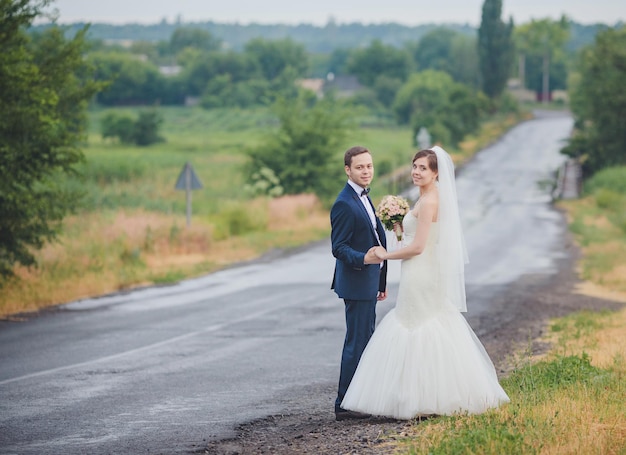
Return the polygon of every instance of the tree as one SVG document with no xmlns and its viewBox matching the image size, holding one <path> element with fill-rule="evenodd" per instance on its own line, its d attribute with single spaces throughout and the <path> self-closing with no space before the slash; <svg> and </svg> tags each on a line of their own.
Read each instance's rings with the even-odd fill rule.
<svg viewBox="0 0 626 455">
<path fill-rule="evenodd" d="M 511 70 L 514 53 L 514 48 L 512 39 L 513 27 L 512 19 L 506 24 L 501 20 L 502 0 L 485 0 L 482 9 L 482 18 L 478 33 L 478 52 L 483 92 L 489 97 L 494 99 L 500 96 L 506 86 Z"/>
<path fill-rule="evenodd" d="M 347 65 L 348 73 L 356 76 L 362 84 L 371 87 L 375 84 L 377 78 L 384 75 L 393 79 L 398 79 L 403 82 L 406 81 L 413 67 L 410 55 L 407 51 L 385 45 L 379 40 L 373 40 L 369 47 L 354 51 L 350 57 Z"/>
<path fill-rule="evenodd" d="M 451 57 L 452 43 L 454 38 L 458 33 L 447 28 L 436 28 L 422 37 L 417 44 L 413 55 L 416 63 L 419 70 L 431 69 L 444 71 L 450 74 L 452 62 Z"/>
<path fill-rule="evenodd" d="M 63 31 L 56 27 L 50 28 L 37 37 L 35 46 L 25 30 L 48 5 L 50 1 L 0 0 L 0 128 L 0 283 L 12 275 L 14 265 L 33 266 L 36 262 L 32 250 L 41 248 L 45 242 L 57 238 L 63 217 L 76 206 L 80 195 L 63 186 L 64 177 L 75 172 L 73 167 L 84 158 L 79 147 L 86 130 L 86 108 L 89 101 L 102 85 L 93 81 L 93 70 L 84 60 L 86 26 L 71 39 L 65 39 Z"/>
<path fill-rule="evenodd" d="M 564 47 L 569 37 L 569 23 L 564 15 L 560 20 L 555 22 L 548 19 L 534 20 L 515 29 L 515 35 L 516 46 L 520 57 L 520 73 L 524 86 L 531 87 L 541 94 L 541 99 L 548 103 L 551 84 L 550 70 L 551 62 L 555 61 L 558 63 L 557 68 L 561 73 L 565 72 L 564 55 Z M 530 68 L 535 75 L 540 73 L 541 77 L 525 77 L 525 70 L 527 63 L 531 63 Z M 538 65 L 534 64 L 537 60 L 541 61 L 541 71 L 536 70 Z M 564 83 L 565 78 L 562 74 L 559 82 Z"/>
<path fill-rule="evenodd" d="M 476 37 L 469 37 L 458 33 L 453 39 L 451 44 L 450 55 L 451 63 L 450 73 L 455 81 L 465 84 L 475 89 L 480 89 L 479 61 Z"/>
<path fill-rule="evenodd" d="M 262 74 L 267 80 L 271 81 L 277 78 L 290 67 L 295 71 L 295 76 L 300 77 L 304 76 L 309 68 L 308 57 L 305 48 L 301 45 L 296 43 L 290 39 L 286 39 L 271 41 L 258 38 L 248 42 L 245 47 L 245 53 L 255 59 L 260 66 Z"/>
<path fill-rule="evenodd" d="M 137 119 L 134 119 L 128 115 L 111 112 L 104 115 L 101 121 L 101 131 L 103 139 L 110 138 L 118 138 L 120 142 L 128 144 L 135 144 L 141 146 L 145 146 L 164 141 L 164 139 L 158 134 L 163 121 L 161 114 L 155 109 L 140 111 Z"/>
<path fill-rule="evenodd" d="M 161 99 L 165 91 L 165 77 L 160 74 L 157 67 L 153 63 L 141 61 L 137 56 L 123 52 L 112 52 L 95 52 L 90 55 L 89 59 L 97 69 L 95 76 L 97 80 L 110 81 L 108 87 L 97 95 L 97 102 L 106 105 L 140 105 L 153 104 Z"/>
<path fill-rule="evenodd" d="M 198 54 L 194 61 L 189 63 L 186 67 L 183 76 L 186 82 L 188 94 L 195 96 L 200 96 L 204 94 L 209 83 L 215 78 L 219 76 L 227 76 L 232 83 L 261 78 L 262 75 L 259 63 L 249 55 L 231 51 L 227 52 L 216 52 L 202 53 Z"/>
<path fill-rule="evenodd" d="M 172 55 L 176 55 L 185 48 L 192 48 L 207 51 L 213 51 L 218 50 L 221 46 L 220 40 L 216 38 L 208 31 L 201 29 L 189 27 L 178 27 L 171 35 L 169 43 L 169 50 Z"/>
<path fill-rule="evenodd" d="M 140 146 L 145 146 L 164 141 L 164 139 L 158 134 L 163 121 L 161 114 L 155 109 L 141 111 L 135 123 L 134 136 L 135 143 Z"/>
<path fill-rule="evenodd" d="M 388 108 L 393 104 L 396 94 L 403 84 L 403 80 L 392 78 L 386 75 L 382 75 L 376 78 L 373 88 L 376 95 L 376 99 L 384 106 Z"/>
<path fill-rule="evenodd" d="M 335 192 L 340 181 L 342 166 L 337 163 L 337 152 L 350 126 L 350 117 L 333 98 L 328 96 L 318 101 L 302 94 L 295 100 L 281 100 L 274 105 L 280 122 L 279 131 L 269 137 L 263 145 L 249 151 L 250 160 L 248 172 L 254 182 L 254 175 L 266 168 L 276 177 L 272 187 L 281 187 L 285 194 L 297 194 L 313 192 L 325 200 Z"/>
<path fill-rule="evenodd" d="M 524 74 L 524 87 L 537 93 L 537 98 L 547 103 L 551 98 L 551 93 L 555 90 L 567 90 L 568 69 L 569 63 L 562 53 L 560 56 L 547 57 L 542 55 L 527 55 L 519 58 L 519 63 L 523 62 Z"/>
<path fill-rule="evenodd" d="M 334 49 L 330 55 L 327 68 L 327 73 L 332 73 L 335 75 L 347 74 L 347 64 L 351 55 L 351 51 L 347 49 L 337 48 L 339 49 Z"/>
<path fill-rule="evenodd" d="M 393 108 L 399 122 L 412 125 L 414 138 L 421 127 L 426 127 L 431 134 L 433 141 L 455 145 L 462 140 L 464 136 L 477 130 L 486 107 L 486 97 L 482 94 L 476 94 L 465 85 L 453 81 L 450 75 L 441 71 L 427 70 L 413 75 L 397 93 Z"/>
<path fill-rule="evenodd" d="M 598 34 L 594 44 L 583 51 L 578 67 L 579 75 L 571 90 L 571 107 L 576 119 L 575 133 L 563 151 L 567 154 L 581 160 L 584 173 L 588 175 L 607 167 L 626 164 L 626 92 L 623 85 L 626 80 L 626 27 L 619 30 L 609 29 Z"/>
<path fill-rule="evenodd" d="M 134 130 L 134 120 L 131 116 L 123 114 L 118 114 L 114 112 L 109 112 L 102 117 L 101 124 L 101 133 L 103 139 L 113 138 L 117 138 L 120 142 L 129 144 L 133 142 Z"/>
<path fill-rule="evenodd" d="M 475 37 L 468 36 L 448 28 L 436 28 L 422 37 L 414 47 L 413 54 L 417 68 L 421 71 L 428 69 L 444 71 L 451 75 L 455 81 L 464 83 L 478 89 L 478 58 L 476 41 Z"/>
</svg>

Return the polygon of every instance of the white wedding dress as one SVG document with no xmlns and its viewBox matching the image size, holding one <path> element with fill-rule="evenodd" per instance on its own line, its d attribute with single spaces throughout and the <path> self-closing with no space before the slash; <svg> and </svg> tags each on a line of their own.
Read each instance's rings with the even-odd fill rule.
<svg viewBox="0 0 626 455">
<path fill-rule="evenodd" d="M 510 400 L 499 384 L 494 366 L 483 346 L 458 309 L 443 300 L 436 273 L 439 223 L 432 223 L 424 253 L 402 262 L 400 282 L 396 306 L 384 318 L 377 327 L 364 352 L 341 406 L 345 409 L 401 419 L 411 419 L 421 415 L 448 415 L 454 413 L 480 413 Z M 410 211 L 403 220 L 405 242 L 412 242 L 418 221 Z"/>
</svg>

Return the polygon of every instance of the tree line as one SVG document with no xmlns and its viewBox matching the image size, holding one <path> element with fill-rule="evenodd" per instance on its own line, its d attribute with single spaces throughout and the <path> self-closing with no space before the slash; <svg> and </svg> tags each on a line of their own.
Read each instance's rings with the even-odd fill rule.
<svg viewBox="0 0 626 455">
<path fill-rule="evenodd" d="M 443 25 L 432 23 L 409 26 L 396 23 L 364 24 L 356 22 L 350 23 L 337 23 L 331 16 L 325 25 L 320 26 L 304 23 L 295 25 L 279 24 L 259 24 L 219 23 L 212 21 L 193 21 L 180 17 L 174 20 L 164 19 L 158 23 L 150 24 L 129 23 L 121 25 L 102 23 L 91 23 L 87 37 L 91 40 L 114 41 L 141 41 L 152 42 L 167 41 L 176 29 L 183 27 L 191 27 L 209 32 L 217 37 L 231 49 L 242 50 L 247 42 L 258 37 L 270 40 L 289 38 L 305 46 L 307 52 L 315 54 L 327 54 L 338 48 L 356 48 L 364 46 L 376 39 L 388 45 L 401 48 L 405 43 L 418 41 L 426 34 Z M 581 24 L 571 21 L 572 34 L 567 44 L 569 50 L 574 51 L 592 43 L 597 32 L 608 27 L 618 28 L 622 26 L 621 21 L 614 24 Z M 466 24 L 447 23 L 442 26 L 451 30 L 469 36 L 477 36 L 477 27 Z M 77 22 L 66 26 L 67 32 L 72 35 L 88 24 Z M 51 25 L 45 23 L 34 26 L 35 29 L 43 29 Z"/>
<path fill-rule="evenodd" d="M 190 26 L 176 28 L 168 40 L 154 42 L 138 41 L 127 47 L 91 41 L 87 59 L 96 69 L 95 80 L 107 82 L 107 87 L 97 94 L 96 101 L 103 106 L 138 105 L 179 105 L 194 99 L 204 108 L 271 105 L 283 98 L 295 98 L 298 93 L 297 81 L 317 74 L 335 78 L 349 76 L 357 79 L 362 87 L 351 100 L 352 104 L 392 116 L 399 124 L 410 124 L 416 133 L 423 126 L 432 132 L 435 140 L 455 144 L 477 128 L 484 113 L 515 107 L 509 99 L 501 97 L 508 79 L 517 73 L 527 86 L 538 93 L 544 93 L 549 82 L 549 91 L 566 88 L 568 63 L 574 58 L 565 48 L 569 31 L 567 21 L 534 21 L 518 28 L 501 20 L 501 2 L 486 1 L 483 10 L 483 18 L 477 37 L 445 27 L 433 28 L 419 40 L 396 47 L 377 39 L 360 48 L 337 48 L 325 55 L 313 54 L 291 38 L 277 39 L 253 38 L 239 51 L 226 48 L 223 42 L 208 31 Z M 119 134 L 102 133 L 106 136 L 130 137 L 121 119 L 110 119 L 108 126 L 118 127 Z M 175 74 L 165 74 L 164 62 L 176 70 Z M 546 71 L 546 58 L 550 58 L 550 68 Z"/>
<path fill-rule="evenodd" d="M 407 74 L 430 69 L 445 71 L 456 81 L 474 88 L 481 88 L 481 77 L 493 77 L 495 73 L 479 68 L 478 48 L 490 52 L 480 40 L 484 33 L 470 34 L 445 26 L 432 28 L 418 39 L 407 41 L 400 47 L 375 38 L 356 47 L 336 47 L 326 53 L 314 53 L 293 38 L 252 38 L 238 50 L 231 48 L 222 40 L 207 30 L 186 25 L 175 28 L 167 41 L 133 41 L 128 47 L 99 40 L 90 41 L 90 57 L 99 69 L 97 77 L 104 80 L 113 79 L 111 86 L 98 95 L 98 102 L 104 105 L 161 104 L 183 104 L 188 97 L 199 98 L 205 107 L 226 106 L 247 106 L 255 104 L 271 104 L 275 99 L 274 93 L 299 78 L 353 75 L 364 85 L 376 91 L 376 98 L 383 104 L 389 105 L 399 81 L 406 82 Z M 512 32 L 513 43 L 506 62 L 496 67 L 506 68 L 507 77 L 518 76 L 525 87 L 540 94 L 544 87 L 545 46 L 549 47 L 550 60 L 549 83 L 550 91 L 567 89 L 568 70 L 577 50 L 567 46 L 571 41 L 572 23 L 563 18 L 559 21 L 541 20 L 515 27 L 512 23 L 506 25 Z M 168 68 L 177 71 L 173 75 L 165 72 Z M 377 77 L 384 77 L 376 86 Z M 390 62 L 394 68 L 386 68 Z"/>
</svg>

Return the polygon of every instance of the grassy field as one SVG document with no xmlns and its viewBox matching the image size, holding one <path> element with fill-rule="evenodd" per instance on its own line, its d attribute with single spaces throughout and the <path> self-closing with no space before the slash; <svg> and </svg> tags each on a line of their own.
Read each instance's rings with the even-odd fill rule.
<svg viewBox="0 0 626 455">
<path fill-rule="evenodd" d="M 276 199 L 262 198 L 249 199 L 243 188 L 245 183 L 241 168 L 246 160 L 245 150 L 260 143 L 279 126 L 269 109 L 219 109 L 207 111 L 199 108 L 168 107 L 160 109 L 164 122 L 162 134 L 166 141 L 146 148 L 124 145 L 101 138 L 99 121 L 111 108 L 91 111 L 88 140 L 84 148 L 86 162 L 79 167 L 84 179 L 69 179 L 65 184 L 77 186 L 86 195 L 76 214 L 67 218 L 59 241 L 48 245 L 37 253 L 38 269 L 16 269 L 19 279 L 5 287 L 0 295 L 0 317 L 79 299 L 144 285 L 168 283 L 212 272 L 232 263 L 252 259 L 274 248 L 290 248 L 327 237 L 330 229 L 327 208 L 312 195 L 290 196 Z M 344 149 L 359 143 L 371 148 L 378 169 L 408 168 L 414 151 L 411 129 L 396 127 L 387 122 L 364 118 L 337 152 L 337 166 L 342 167 Z M 486 124 L 482 132 L 462 145 L 459 150 L 451 150 L 458 163 L 499 136 L 506 129 L 518 122 L 520 118 L 496 118 Z M 186 194 L 173 188 L 185 162 L 190 162 L 204 187 L 192 192 L 192 219 L 190 228 L 186 226 Z M 378 174 L 372 186 L 372 197 L 375 203 L 384 195 L 410 183 L 408 179 L 390 184 L 388 179 Z M 136 116 L 139 108 L 114 108 L 115 112 Z"/>
<path fill-rule="evenodd" d="M 65 184 L 78 187 L 86 195 L 76 215 L 66 218 L 60 239 L 37 253 L 38 269 L 16 269 L 19 279 L 5 287 L 0 295 L 0 316 L 29 311 L 77 299 L 155 283 L 166 283 L 211 272 L 235 262 L 252 259 L 274 248 L 290 248 L 326 237 L 329 233 L 328 213 L 313 195 L 290 196 L 273 200 L 268 198 L 249 199 L 245 193 L 242 167 L 246 159 L 245 150 L 258 144 L 278 127 L 269 109 L 228 109 L 207 111 L 202 109 L 173 107 L 159 109 L 164 119 L 162 134 L 167 141 L 145 148 L 136 147 L 103 140 L 99 132 L 100 118 L 112 109 L 99 109 L 91 112 L 88 140 L 84 148 L 86 162 L 79 167 L 84 179 L 70 179 Z M 411 136 L 409 129 L 379 128 L 355 129 L 346 142 L 346 148 L 355 143 L 368 144 L 380 159 L 400 160 L 410 156 Z M 173 188 L 185 162 L 190 162 L 204 187 L 192 193 L 192 220 L 190 229 L 186 225 L 186 193 Z M 136 116 L 139 108 L 115 108 L 115 112 Z M 341 167 L 343 150 L 337 150 L 337 164 Z"/>
<path fill-rule="evenodd" d="M 583 251 L 585 258 L 580 265 L 581 275 L 584 279 L 606 289 L 626 293 L 626 167 L 622 166 L 607 169 L 599 172 L 591 179 L 585 183 L 583 199 L 572 201 L 563 201 L 559 204 L 568 214 L 571 229 Z"/>
</svg>

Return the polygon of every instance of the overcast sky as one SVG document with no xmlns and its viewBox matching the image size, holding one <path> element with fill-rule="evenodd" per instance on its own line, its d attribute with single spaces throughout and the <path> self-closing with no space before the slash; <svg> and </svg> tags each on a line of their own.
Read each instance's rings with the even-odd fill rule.
<svg viewBox="0 0 626 455">
<path fill-rule="evenodd" d="M 253 22 L 267 24 L 283 23 L 288 24 L 308 23 L 318 25 L 325 25 L 331 17 L 338 23 L 360 22 L 365 24 L 389 22 L 411 25 L 430 23 L 465 23 L 475 26 L 479 26 L 483 0 L 338 0 L 171 0 L 55 0 L 51 6 L 59 10 L 59 23 L 83 21 L 95 23 L 102 22 L 119 24 L 135 22 L 147 24 L 159 22 L 164 19 L 173 23 L 179 16 L 183 22 L 199 22 L 208 20 L 221 23 L 234 23 L 247 24 Z M 503 18 L 507 20 L 511 15 L 517 24 L 543 18 L 558 19 L 564 14 L 578 23 L 588 24 L 598 22 L 613 25 L 618 21 L 626 21 L 626 2 L 622 0 L 503 0 Z"/>
</svg>

